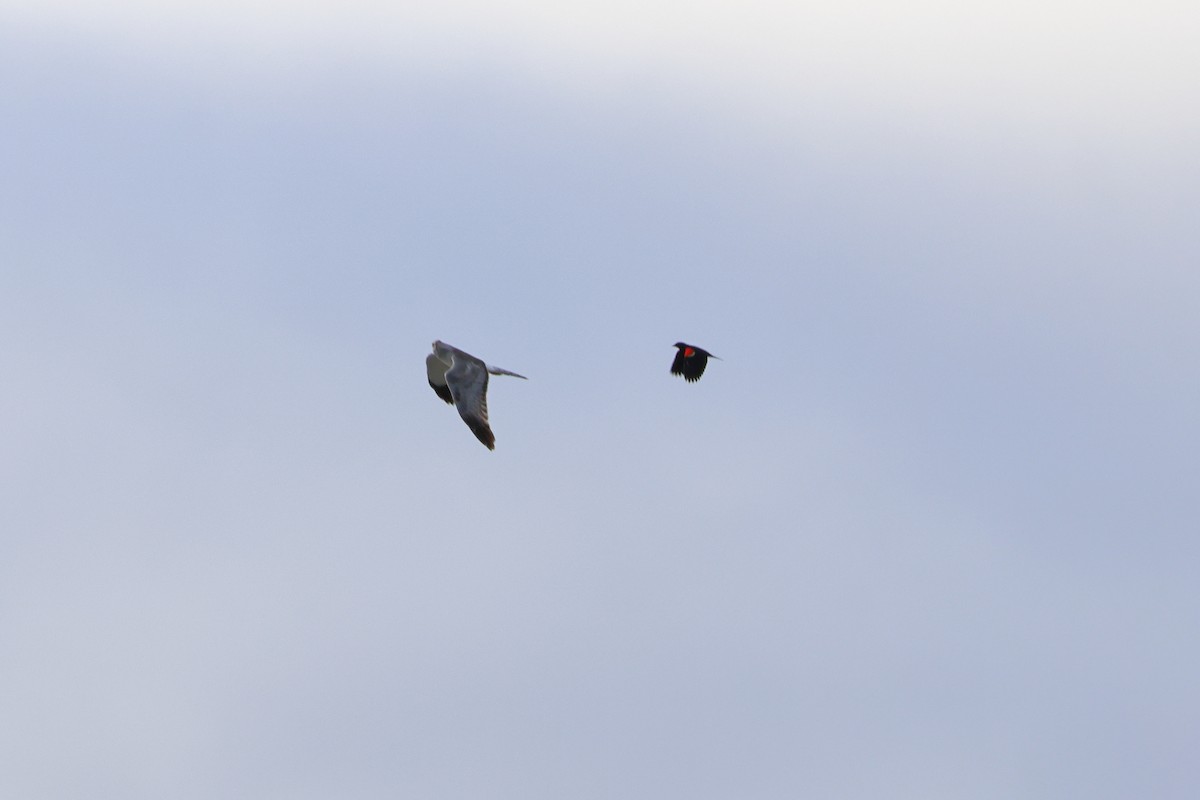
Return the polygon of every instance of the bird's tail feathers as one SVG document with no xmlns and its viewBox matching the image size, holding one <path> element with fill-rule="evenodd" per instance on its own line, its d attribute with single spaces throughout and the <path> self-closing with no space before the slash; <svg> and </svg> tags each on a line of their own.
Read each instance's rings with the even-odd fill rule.
<svg viewBox="0 0 1200 800">
<path fill-rule="evenodd" d="M 525 376 L 519 374 L 502 368 L 491 366 L 487 367 L 488 372 L 495 375 L 506 375 L 528 380 Z"/>
</svg>

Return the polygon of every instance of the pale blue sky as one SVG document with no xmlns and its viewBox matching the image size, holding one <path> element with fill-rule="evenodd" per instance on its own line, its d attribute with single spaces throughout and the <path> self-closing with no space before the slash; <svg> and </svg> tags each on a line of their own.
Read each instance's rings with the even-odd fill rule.
<svg viewBox="0 0 1200 800">
<path fill-rule="evenodd" d="M 1200 14 L 1188 4 L 908 4 L 631 4 L 437 5 L 123 2 L 99 5 L 0 2 L 0 333 L 3 554 L 0 564 L 0 796 L 19 798 L 1046 798 L 1193 798 L 1200 789 L 1200 568 L 1197 559 L 1200 123 L 1194 92 Z M 489 403 L 498 449 L 489 453 L 426 385 L 422 360 L 437 337 L 530 379 L 493 379 Z M 722 356 L 695 386 L 670 377 L 671 345 L 682 338 Z"/>
</svg>

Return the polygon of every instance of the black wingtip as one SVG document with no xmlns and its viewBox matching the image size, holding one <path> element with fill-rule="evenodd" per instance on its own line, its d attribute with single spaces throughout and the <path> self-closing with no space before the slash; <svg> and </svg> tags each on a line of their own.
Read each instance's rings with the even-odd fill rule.
<svg viewBox="0 0 1200 800">
<path fill-rule="evenodd" d="M 444 400 L 448 404 L 453 404 L 453 398 L 447 385 L 438 385 L 429 380 L 430 386 L 440 398 Z"/>
</svg>

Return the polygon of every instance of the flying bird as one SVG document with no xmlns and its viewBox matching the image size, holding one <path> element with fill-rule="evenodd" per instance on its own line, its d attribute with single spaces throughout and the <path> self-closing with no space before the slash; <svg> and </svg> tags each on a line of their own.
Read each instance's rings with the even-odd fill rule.
<svg viewBox="0 0 1200 800">
<path fill-rule="evenodd" d="M 700 348 L 678 341 L 673 347 L 679 348 L 670 370 L 672 374 L 683 376 L 688 383 L 698 381 L 703 374 L 707 365 L 708 358 L 722 359 Z"/>
<path fill-rule="evenodd" d="M 455 405 L 461 417 L 478 439 L 490 450 L 494 450 L 495 437 L 488 423 L 487 400 L 488 374 L 505 375 L 528 379 L 522 375 L 496 367 L 490 366 L 480 359 L 438 340 L 433 342 L 433 351 L 426 359 L 428 380 L 435 393 L 447 403 Z"/>
</svg>

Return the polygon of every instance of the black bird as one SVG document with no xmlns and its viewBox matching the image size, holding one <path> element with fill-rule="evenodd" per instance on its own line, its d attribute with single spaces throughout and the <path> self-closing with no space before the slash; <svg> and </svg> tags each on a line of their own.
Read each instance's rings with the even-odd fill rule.
<svg viewBox="0 0 1200 800">
<path fill-rule="evenodd" d="M 672 374 L 683 376 L 687 382 L 695 382 L 703 375 L 709 357 L 720 359 L 716 356 L 700 348 L 678 341 L 673 347 L 679 348 L 670 370 Z"/>
</svg>

